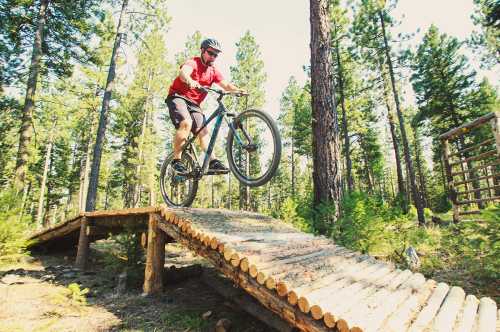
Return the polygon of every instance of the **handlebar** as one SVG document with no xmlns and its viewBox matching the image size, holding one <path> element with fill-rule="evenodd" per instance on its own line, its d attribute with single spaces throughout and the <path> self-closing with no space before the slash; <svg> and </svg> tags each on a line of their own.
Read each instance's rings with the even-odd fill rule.
<svg viewBox="0 0 500 332">
<path fill-rule="evenodd" d="M 222 90 L 210 88 L 211 87 L 201 87 L 197 89 L 205 92 L 211 91 L 217 93 L 219 96 L 218 100 L 219 99 L 226 95 L 232 95 L 238 97 L 248 96 L 249 95 L 248 93 L 234 92 L 227 92 Z"/>
</svg>

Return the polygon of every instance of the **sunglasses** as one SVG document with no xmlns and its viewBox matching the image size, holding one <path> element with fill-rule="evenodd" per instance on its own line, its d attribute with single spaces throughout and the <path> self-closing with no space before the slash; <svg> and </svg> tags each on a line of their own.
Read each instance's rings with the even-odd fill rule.
<svg viewBox="0 0 500 332">
<path fill-rule="evenodd" d="M 218 53 L 208 50 L 207 49 L 207 53 L 211 56 L 215 58 L 218 56 Z"/>
</svg>

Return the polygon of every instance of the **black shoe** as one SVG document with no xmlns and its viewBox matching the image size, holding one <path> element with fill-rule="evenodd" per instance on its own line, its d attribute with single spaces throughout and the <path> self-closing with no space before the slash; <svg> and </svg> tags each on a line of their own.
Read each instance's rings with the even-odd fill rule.
<svg viewBox="0 0 500 332">
<path fill-rule="evenodd" d="M 171 165 L 173 169 L 177 174 L 182 175 L 186 175 L 188 174 L 188 170 L 187 169 L 184 165 L 180 159 L 174 159 L 173 161 L 172 159 Z"/>
<path fill-rule="evenodd" d="M 217 159 L 214 159 L 210 161 L 209 166 L 209 170 L 208 168 L 209 174 L 224 174 L 229 172 L 229 169 L 225 166 L 222 163 L 222 162 Z"/>
</svg>

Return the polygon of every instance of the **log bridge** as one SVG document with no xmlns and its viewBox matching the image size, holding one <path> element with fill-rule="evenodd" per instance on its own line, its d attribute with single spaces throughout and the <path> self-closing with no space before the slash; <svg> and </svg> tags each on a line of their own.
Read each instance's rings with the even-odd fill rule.
<svg viewBox="0 0 500 332">
<path fill-rule="evenodd" d="M 402 271 L 389 264 L 336 245 L 331 239 L 301 232 L 279 220 L 254 213 L 216 209 L 170 209 L 165 206 L 122 210 L 86 212 L 63 223 L 33 235 L 31 248 L 40 247 L 56 250 L 78 246 L 76 261 L 77 267 L 84 267 L 88 256 L 90 242 L 128 230 L 147 233 L 147 255 L 143 291 L 148 294 L 162 293 L 162 277 L 165 255 L 165 243 L 170 240 L 176 241 L 195 253 L 204 257 L 242 289 L 259 301 L 264 307 L 278 315 L 292 326 L 302 331 L 398 331 L 474 331 L 489 332 L 498 331 L 500 313 L 495 302 L 487 296 L 479 299 L 472 295 L 466 295 L 463 289 L 427 279 L 421 274 L 406 270 Z"/>
</svg>

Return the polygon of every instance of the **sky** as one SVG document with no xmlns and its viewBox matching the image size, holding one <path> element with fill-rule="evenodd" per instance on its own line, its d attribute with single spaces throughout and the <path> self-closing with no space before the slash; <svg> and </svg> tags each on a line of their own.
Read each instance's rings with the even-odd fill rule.
<svg viewBox="0 0 500 332">
<path fill-rule="evenodd" d="M 266 98 L 265 110 L 276 116 L 279 111 L 279 99 L 291 75 L 295 76 L 300 83 L 304 82 L 306 78 L 302 67 L 309 63 L 310 51 L 309 0 L 255 0 L 251 1 L 233 0 L 215 0 L 211 1 L 191 0 L 169 0 L 168 11 L 172 19 L 166 41 L 171 61 L 175 54 L 183 50 L 186 39 L 198 29 L 204 36 L 217 38 L 223 46 L 223 52 L 216 61 L 216 66 L 229 81 L 230 77 L 229 70 L 230 66 L 235 65 L 236 43 L 248 29 L 254 37 L 260 48 L 268 79 L 265 84 Z M 468 37 L 474 28 L 470 15 L 474 9 L 472 0 L 400 0 L 397 6 L 392 13 L 394 17 L 401 21 L 401 25 L 391 31 L 395 34 L 399 32 L 414 33 L 420 28 L 414 39 L 414 43 L 418 43 L 431 24 L 435 24 L 440 31 L 463 40 Z M 499 84 L 500 68 L 495 71 L 479 72 L 479 76 L 486 75 L 495 86 Z M 407 99 L 412 100 L 411 95 Z"/>
</svg>

